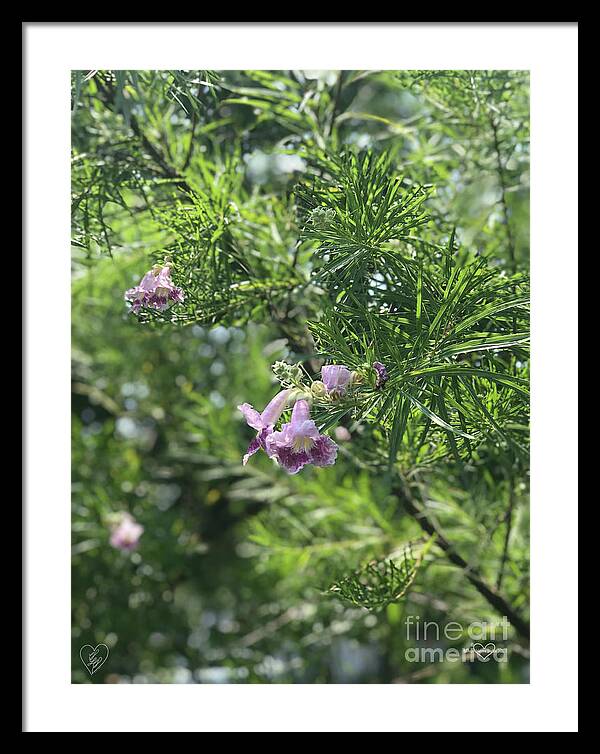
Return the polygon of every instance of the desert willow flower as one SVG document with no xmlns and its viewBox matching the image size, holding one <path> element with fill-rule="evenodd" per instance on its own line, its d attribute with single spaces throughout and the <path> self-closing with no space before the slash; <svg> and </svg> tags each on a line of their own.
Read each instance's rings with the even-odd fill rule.
<svg viewBox="0 0 600 754">
<path fill-rule="evenodd" d="M 181 288 L 174 285 L 170 275 L 170 270 L 168 266 L 156 265 L 145 274 L 139 285 L 125 292 L 125 299 L 131 303 L 131 312 L 136 313 L 143 307 L 160 311 L 166 311 L 172 304 L 183 302 L 185 297 Z"/>
<path fill-rule="evenodd" d="M 144 528 L 141 524 L 137 523 L 133 517 L 128 513 L 124 513 L 121 518 L 120 522 L 113 529 L 110 538 L 110 544 L 117 549 L 126 552 L 130 552 L 137 548 L 141 535 L 143 534 Z"/>
<path fill-rule="evenodd" d="M 239 405 L 238 408 L 242 413 L 248 425 L 252 428 L 257 430 L 257 434 L 254 440 L 250 444 L 243 458 L 243 465 L 246 465 L 250 457 L 261 449 L 266 449 L 265 443 L 268 436 L 273 430 L 276 423 L 287 406 L 294 391 L 293 389 L 289 388 L 278 393 L 269 403 L 261 413 L 255 410 L 250 404 L 246 403 Z"/>
<path fill-rule="evenodd" d="M 322 381 L 326 388 L 328 393 L 333 397 L 340 397 L 346 392 L 351 383 L 353 373 L 346 366 L 340 365 L 331 365 L 322 367 L 321 372 Z"/>
<path fill-rule="evenodd" d="M 266 451 L 269 456 L 275 459 L 280 466 L 290 474 L 297 474 L 306 464 L 312 464 L 316 466 L 329 466 L 335 463 L 338 447 L 334 441 L 326 435 L 320 434 L 316 425 L 310 418 L 310 408 L 307 400 L 301 399 L 296 401 L 292 413 L 291 421 L 283 425 L 281 431 L 275 431 L 268 434 L 265 441 Z"/>
</svg>

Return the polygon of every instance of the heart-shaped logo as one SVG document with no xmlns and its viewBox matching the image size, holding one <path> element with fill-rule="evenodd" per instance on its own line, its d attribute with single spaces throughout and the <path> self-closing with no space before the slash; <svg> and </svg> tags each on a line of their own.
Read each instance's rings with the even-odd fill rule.
<svg viewBox="0 0 600 754">
<path fill-rule="evenodd" d="M 95 648 L 90 645 L 84 645 L 80 650 L 80 659 L 90 674 L 93 675 L 105 662 L 108 658 L 109 653 L 109 649 L 106 644 L 100 643 Z"/>
<path fill-rule="evenodd" d="M 476 643 L 472 645 L 472 649 L 480 660 L 484 662 L 488 661 L 496 649 L 496 645 L 490 642 L 484 646 L 480 643 Z"/>
</svg>

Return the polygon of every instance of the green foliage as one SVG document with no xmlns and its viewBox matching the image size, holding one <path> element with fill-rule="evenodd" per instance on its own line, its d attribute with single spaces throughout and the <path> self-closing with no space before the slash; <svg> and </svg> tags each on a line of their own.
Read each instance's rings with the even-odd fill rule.
<svg viewBox="0 0 600 754">
<path fill-rule="evenodd" d="M 73 366 L 73 679 L 89 682 L 78 660 L 81 643 L 108 642 L 112 657 L 94 680 L 146 682 L 383 682 L 416 680 L 417 669 L 406 665 L 403 616 L 416 613 L 436 621 L 494 620 L 498 612 L 467 577 L 474 572 L 523 616 L 528 612 L 529 317 L 528 290 L 528 75 L 518 71 L 342 71 L 91 71 L 72 74 Z M 312 412 L 322 431 L 348 430 L 335 466 L 288 476 L 262 454 L 243 467 L 240 459 L 252 435 L 234 407 L 248 400 L 260 410 L 281 386 L 311 386 L 324 362 L 344 364 L 359 375 L 347 393 L 334 399 L 315 393 Z M 122 295 L 154 264 L 167 262 L 186 299 L 163 312 L 128 313 Z M 527 648 L 513 631 L 509 667 L 455 664 L 437 668 L 425 679 L 438 682 L 519 682 L 525 680 Z M 125 555 L 108 546 L 111 516 L 127 509 L 145 528 L 138 551 Z M 469 566 L 465 570 L 446 558 L 445 539 Z M 390 380 L 379 386 L 372 363 L 383 362 Z M 423 537 L 422 521 L 433 522 L 443 536 Z"/>
<path fill-rule="evenodd" d="M 356 419 L 373 418 L 385 428 L 390 436 L 389 459 L 392 464 L 403 441 L 410 450 L 409 464 L 426 463 L 431 452 L 438 459 L 441 445 L 460 458 L 471 456 L 478 441 L 493 440 L 512 447 L 523 448 L 522 427 L 527 426 L 528 400 L 526 373 L 515 366 L 527 360 L 528 324 L 527 276 L 523 274 L 504 276 L 482 258 L 475 258 L 455 247 L 453 235 L 446 246 L 429 244 L 424 249 L 409 232 L 427 220 L 420 207 L 426 196 L 419 187 L 405 192 L 387 170 L 388 154 L 375 159 L 368 153 L 361 158 L 351 155 L 301 188 L 300 196 L 310 211 L 326 205 L 337 214 L 324 231 L 309 222 L 307 236 L 320 244 L 315 255 L 325 261 L 315 275 L 329 294 L 329 303 L 316 321 L 309 325 L 321 357 L 359 369 L 364 362 L 382 361 L 388 368 L 391 379 L 382 392 L 368 384 L 353 392 L 345 408 Z"/>
<path fill-rule="evenodd" d="M 421 561 L 413 556 L 412 548 L 410 544 L 402 551 L 398 566 L 393 559 L 369 562 L 358 570 L 345 576 L 330 587 L 330 591 L 351 604 L 371 610 L 379 610 L 403 598 L 413 582 Z"/>
<path fill-rule="evenodd" d="M 406 238 L 412 229 L 417 228 L 428 220 L 421 206 L 429 195 L 428 191 L 419 186 L 408 189 L 402 189 L 402 177 L 394 175 L 390 167 L 390 155 L 386 153 L 377 156 L 370 151 L 357 156 L 353 153 L 345 153 L 339 158 L 333 156 L 316 161 L 313 167 L 314 173 L 297 188 L 297 195 L 300 211 L 306 219 L 303 237 L 318 242 L 317 258 L 323 262 L 317 269 L 316 280 L 335 290 L 342 289 L 347 285 L 352 289 L 367 285 L 376 268 L 376 262 L 385 251 L 383 245 L 391 241 Z M 314 223 L 314 212 L 324 210 L 330 219 L 327 225 L 318 227 Z"/>
</svg>

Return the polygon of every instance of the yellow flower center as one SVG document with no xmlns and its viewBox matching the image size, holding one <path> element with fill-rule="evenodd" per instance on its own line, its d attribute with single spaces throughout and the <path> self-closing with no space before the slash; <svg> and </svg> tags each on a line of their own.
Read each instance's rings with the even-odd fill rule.
<svg viewBox="0 0 600 754">
<path fill-rule="evenodd" d="M 293 451 L 297 452 L 308 451 L 312 447 L 314 443 L 313 439 L 307 436 L 297 436 L 292 444 Z"/>
</svg>

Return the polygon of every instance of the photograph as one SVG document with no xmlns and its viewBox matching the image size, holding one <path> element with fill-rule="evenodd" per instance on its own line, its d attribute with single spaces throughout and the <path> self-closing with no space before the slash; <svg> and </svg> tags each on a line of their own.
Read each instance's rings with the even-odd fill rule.
<svg viewBox="0 0 600 754">
<path fill-rule="evenodd" d="M 23 21 L 22 28 L 22 419 L 22 732 L 141 733 L 579 732 L 579 633 L 578 22 L 405 22 Z"/>
<path fill-rule="evenodd" d="M 522 70 L 73 70 L 72 75 L 72 682 L 80 684 L 344 684 L 527 684 L 529 669 L 529 73 Z"/>
</svg>

